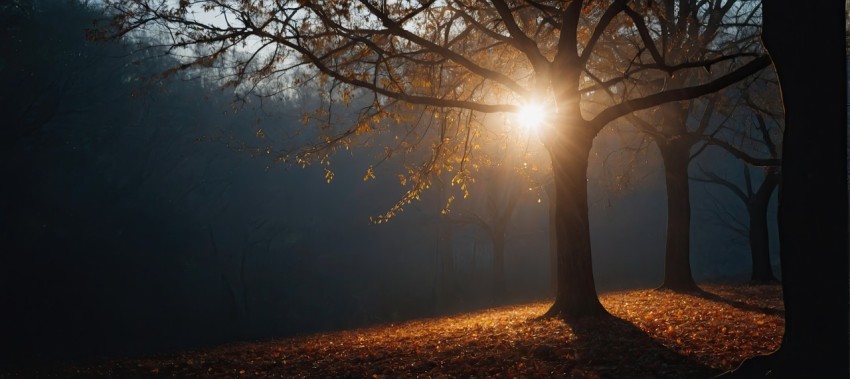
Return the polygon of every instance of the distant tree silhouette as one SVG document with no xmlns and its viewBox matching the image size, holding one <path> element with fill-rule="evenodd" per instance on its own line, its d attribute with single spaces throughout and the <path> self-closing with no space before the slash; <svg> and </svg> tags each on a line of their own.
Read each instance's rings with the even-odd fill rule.
<svg viewBox="0 0 850 379">
<path fill-rule="evenodd" d="M 744 165 L 743 169 L 745 180 L 743 188 L 737 184 L 713 172 L 700 168 L 702 176 L 694 178 L 692 180 L 719 185 L 733 193 L 743 204 L 747 208 L 748 220 L 744 230 L 740 230 L 747 238 L 749 245 L 752 265 L 751 274 L 751 280 L 756 283 L 767 283 L 777 281 L 772 272 L 769 252 L 768 207 L 770 199 L 779 182 L 780 173 L 778 167 L 771 167 L 763 168 L 764 175 L 762 181 L 757 187 L 753 187 L 753 181 L 749 166 Z M 724 223 L 733 222 L 730 220 L 723 220 Z M 733 228 L 737 227 L 729 225 Z"/>
<path fill-rule="evenodd" d="M 779 99 L 765 93 L 775 94 L 775 86 L 770 79 L 768 86 L 749 85 L 743 89 L 740 110 L 732 112 L 733 122 L 727 122 L 730 126 L 718 131 L 728 135 L 725 139 L 714 135 L 707 136 L 707 143 L 719 145 L 743 162 L 744 185 L 742 186 L 712 171 L 699 166 L 700 175 L 691 176 L 691 180 L 718 185 L 730 191 L 744 206 L 747 211 L 747 222 L 742 222 L 727 218 L 720 221 L 733 229 L 744 228 L 740 230 L 749 243 L 752 266 L 751 280 L 755 283 L 767 283 L 776 281 L 771 268 L 770 257 L 770 238 L 768 230 L 768 206 L 775 189 L 779 184 L 781 157 L 779 139 L 782 123 L 777 118 L 778 111 L 769 110 L 779 106 Z M 752 161 L 761 164 L 762 180 L 757 186 L 753 184 Z M 761 93 L 761 99 L 757 102 L 752 95 L 757 92 Z M 754 157 L 755 154 L 761 156 L 768 155 L 767 159 Z M 735 119 L 735 113 L 741 114 L 739 119 Z M 777 162 L 772 165 L 767 165 L 771 161 Z M 725 140 L 736 141 L 731 144 Z"/>
<path fill-rule="evenodd" d="M 494 288 L 494 293 L 497 301 L 504 301 L 507 294 L 505 259 L 506 251 L 506 240 L 511 220 L 523 193 L 523 179 L 516 174 L 515 160 L 507 159 L 489 169 L 479 177 L 476 186 L 483 188 L 476 192 L 478 198 L 483 200 L 478 206 L 457 206 L 447 217 L 450 222 L 473 225 L 481 229 L 488 238 L 492 248 L 493 260 L 492 273 Z"/>
</svg>

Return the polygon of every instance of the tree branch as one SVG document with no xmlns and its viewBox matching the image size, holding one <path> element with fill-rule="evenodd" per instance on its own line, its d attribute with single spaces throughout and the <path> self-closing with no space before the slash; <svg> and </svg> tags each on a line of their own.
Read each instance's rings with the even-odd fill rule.
<svg viewBox="0 0 850 379">
<path fill-rule="evenodd" d="M 710 171 L 706 170 L 699 164 L 698 167 L 702 174 L 708 178 L 690 177 L 690 179 L 700 182 L 719 185 L 729 190 L 739 198 L 745 204 L 748 202 L 749 198 L 739 186 L 724 178 Z"/>
<path fill-rule="evenodd" d="M 604 32 L 607 27 L 613 19 L 616 16 L 625 9 L 626 0 L 615 0 L 606 10 L 598 22 L 587 44 L 584 48 L 579 58 L 579 63 L 580 67 L 584 67 L 589 59 L 597 42 Z"/>
<path fill-rule="evenodd" d="M 639 98 L 629 100 L 608 108 L 596 115 L 591 121 L 600 129 L 612 121 L 628 113 L 650 108 L 664 103 L 691 99 L 715 92 L 739 81 L 769 66 L 771 62 L 770 57 L 765 54 L 751 61 L 732 72 L 704 84 L 700 85 L 663 91 L 658 93 Z"/>
<path fill-rule="evenodd" d="M 777 166 L 781 165 L 781 159 L 777 158 L 767 158 L 769 159 L 757 158 L 752 156 L 729 143 L 711 136 L 702 136 L 701 139 L 712 145 L 717 146 L 722 148 L 737 158 L 753 166 Z"/>
<path fill-rule="evenodd" d="M 549 63 L 540 51 L 535 41 L 528 37 L 517 24 L 509 7 L 503 0 L 490 0 L 505 24 L 506 27 L 512 38 L 516 42 L 515 46 L 528 58 L 535 70 L 540 71 Z"/>
</svg>

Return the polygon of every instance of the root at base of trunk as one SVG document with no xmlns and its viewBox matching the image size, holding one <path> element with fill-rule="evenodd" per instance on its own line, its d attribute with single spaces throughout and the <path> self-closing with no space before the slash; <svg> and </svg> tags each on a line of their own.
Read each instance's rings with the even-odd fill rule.
<svg viewBox="0 0 850 379">
<path fill-rule="evenodd" d="M 541 319 L 548 318 L 556 318 L 567 321 L 589 318 L 613 317 L 600 303 L 592 304 L 593 303 L 580 307 L 571 307 L 569 308 L 556 301 L 544 315 L 540 316 Z"/>
</svg>

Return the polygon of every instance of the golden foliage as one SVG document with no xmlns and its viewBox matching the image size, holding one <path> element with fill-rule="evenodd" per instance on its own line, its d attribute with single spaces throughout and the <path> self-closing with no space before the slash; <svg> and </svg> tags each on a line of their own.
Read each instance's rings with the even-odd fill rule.
<svg viewBox="0 0 850 379">
<path fill-rule="evenodd" d="M 367 181 L 375 178 L 374 168 L 371 165 L 367 170 L 363 178 L 363 181 Z"/>
</svg>

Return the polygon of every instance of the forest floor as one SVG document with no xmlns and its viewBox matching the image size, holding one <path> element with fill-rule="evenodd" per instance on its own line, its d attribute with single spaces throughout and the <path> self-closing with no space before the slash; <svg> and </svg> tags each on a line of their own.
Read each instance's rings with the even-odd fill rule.
<svg viewBox="0 0 850 379">
<path fill-rule="evenodd" d="M 557 377 L 580 378 L 707 378 L 735 367 L 745 358 L 770 352 L 779 346 L 784 326 L 784 310 L 780 285 L 702 285 L 705 293 L 688 295 L 656 290 L 635 290 L 601 294 L 601 302 L 614 317 L 567 323 L 552 319 L 537 319 L 551 304 L 543 302 L 497 308 L 445 317 L 417 320 L 395 324 L 262 342 L 240 343 L 169 355 L 108 361 L 99 364 L 27 373 L 26 377 L 202 377 L 219 378 L 284 377 L 369 377 Z"/>
</svg>

